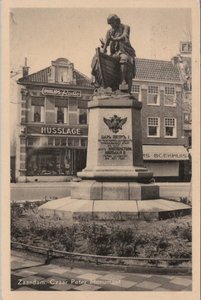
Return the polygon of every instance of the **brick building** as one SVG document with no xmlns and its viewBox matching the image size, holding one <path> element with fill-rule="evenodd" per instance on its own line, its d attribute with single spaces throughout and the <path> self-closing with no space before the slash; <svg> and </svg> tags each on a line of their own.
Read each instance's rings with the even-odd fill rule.
<svg viewBox="0 0 201 300">
<path fill-rule="evenodd" d="M 185 164 L 189 159 L 187 150 L 184 146 L 186 145 L 186 139 L 183 132 L 183 101 L 182 97 L 183 91 L 183 82 L 178 67 L 174 65 L 171 61 L 167 61 L 143 59 L 137 59 L 136 64 L 137 74 L 132 87 L 132 91 L 139 100 L 143 102 L 142 117 L 142 132 L 143 152 L 144 164 L 149 170 L 153 171 L 155 179 L 166 180 L 184 180 L 185 174 L 184 175 Z"/>
<path fill-rule="evenodd" d="M 61 180 L 65 180 L 66 176 L 70 175 L 74 175 L 85 167 L 88 129 L 87 124 L 87 102 L 92 98 L 93 90 L 89 79 L 74 68 L 74 65 L 66 59 L 60 58 L 52 62 L 51 66 L 44 69 L 34 74 L 28 75 L 28 68 L 26 65 L 23 70 L 23 77 L 18 80 L 18 84 L 24 86 L 21 90 L 21 116 L 19 142 L 17 149 L 17 177 L 18 181 L 36 181 L 42 177 L 42 181 Z"/>
</svg>

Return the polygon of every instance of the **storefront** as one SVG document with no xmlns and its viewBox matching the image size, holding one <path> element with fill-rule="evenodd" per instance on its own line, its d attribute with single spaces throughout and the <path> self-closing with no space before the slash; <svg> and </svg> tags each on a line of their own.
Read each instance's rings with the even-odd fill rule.
<svg viewBox="0 0 201 300">
<path fill-rule="evenodd" d="M 150 172 L 152 171 L 156 180 L 165 181 L 184 181 L 186 176 L 186 166 L 189 162 L 189 156 L 188 152 L 184 146 L 176 146 L 154 145 L 143 145 L 143 152 L 144 166 L 148 168 Z"/>
<path fill-rule="evenodd" d="M 47 177 L 54 176 L 73 176 L 84 168 L 86 164 L 86 160 L 87 138 L 88 130 L 87 126 L 56 126 L 58 125 L 50 126 L 32 125 L 27 127 L 27 149 L 26 154 L 27 158 L 26 163 L 26 171 L 27 181 L 43 180 Z M 39 177 L 43 176 L 43 178 Z"/>
</svg>

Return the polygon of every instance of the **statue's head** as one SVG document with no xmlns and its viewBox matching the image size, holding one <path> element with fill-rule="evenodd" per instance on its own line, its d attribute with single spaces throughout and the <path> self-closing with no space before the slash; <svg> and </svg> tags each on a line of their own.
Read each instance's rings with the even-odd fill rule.
<svg viewBox="0 0 201 300">
<path fill-rule="evenodd" d="M 107 19 L 107 23 L 111 25 L 113 28 L 114 25 L 118 26 L 119 25 L 121 21 L 119 17 L 115 14 L 110 14 L 112 15 L 109 15 Z"/>
</svg>

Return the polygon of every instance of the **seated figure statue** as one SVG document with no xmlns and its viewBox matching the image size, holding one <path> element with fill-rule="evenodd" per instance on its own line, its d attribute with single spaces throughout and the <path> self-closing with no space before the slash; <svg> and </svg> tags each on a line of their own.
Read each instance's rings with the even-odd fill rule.
<svg viewBox="0 0 201 300">
<path fill-rule="evenodd" d="M 116 15 L 110 15 L 107 19 L 108 24 L 111 25 L 111 29 L 107 31 L 106 38 L 105 40 L 100 40 L 102 44 L 102 52 L 107 53 L 108 45 L 110 48 L 110 56 L 118 60 L 119 67 L 119 82 L 118 89 L 122 91 L 130 92 L 131 90 L 132 80 L 135 76 L 136 71 L 135 64 L 135 55 L 136 57 L 135 51 L 131 45 L 129 39 L 130 31 L 130 27 L 126 25 L 122 24 L 120 18 Z M 95 69 L 96 61 L 97 60 L 93 59 L 92 64 L 92 75 L 96 75 Z"/>
</svg>

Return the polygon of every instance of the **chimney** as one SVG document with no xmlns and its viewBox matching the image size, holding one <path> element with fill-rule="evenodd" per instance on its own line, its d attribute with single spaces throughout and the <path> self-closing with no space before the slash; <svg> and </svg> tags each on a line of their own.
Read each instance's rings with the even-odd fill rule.
<svg viewBox="0 0 201 300">
<path fill-rule="evenodd" d="M 28 76 L 29 71 L 29 67 L 27 65 L 27 57 L 25 57 L 25 65 L 23 67 L 23 77 Z"/>
</svg>

